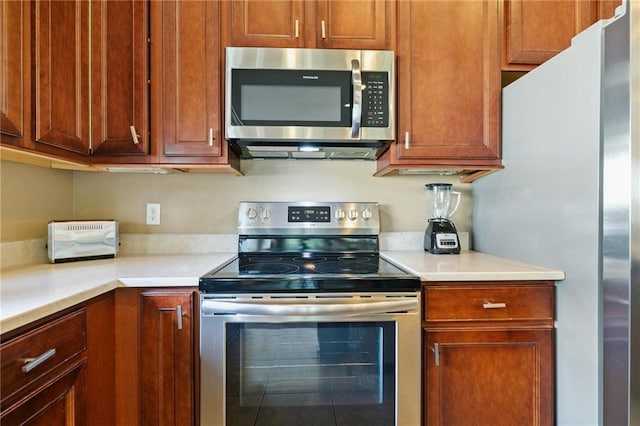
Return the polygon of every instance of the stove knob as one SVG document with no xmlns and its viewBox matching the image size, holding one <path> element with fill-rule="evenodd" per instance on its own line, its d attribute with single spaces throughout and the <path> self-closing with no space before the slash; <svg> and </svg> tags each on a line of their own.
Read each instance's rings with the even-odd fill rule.
<svg viewBox="0 0 640 426">
<path fill-rule="evenodd" d="M 359 216 L 359 214 L 357 210 L 353 209 L 354 210 L 350 210 L 348 214 L 348 218 L 352 221 L 356 220 Z"/>
<path fill-rule="evenodd" d="M 365 208 L 362 212 L 361 215 L 362 217 L 365 221 L 370 219 L 372 217 L 372 213 L 370 209 L 369 208 Z"/>
<path fill-rule="evenodd" d="M 246 215 L 248 219 L 252 220 L 256 219 L 257 215 L 257 212 L 255 208 L 250 208 L 246 211 Z"/>
<path fill-rule="evenodd" d="M 261 218 L 263 222 L 269 221 L 269 220 L 271 216 L 270 210 L 267 208 L 262 208 L 260 214 L 260 218 Z"/>
<path fill-rule="evenodd" d="M 340 208 L 338 208 L 335 213 L 335 218 L 339 221 L 344 220 L 346 216 L 346 214 L 344 210 Z"/>
</svg>

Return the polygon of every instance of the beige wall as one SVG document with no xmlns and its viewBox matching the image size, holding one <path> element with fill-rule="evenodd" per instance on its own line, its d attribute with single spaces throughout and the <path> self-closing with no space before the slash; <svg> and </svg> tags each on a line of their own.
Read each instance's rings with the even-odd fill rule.
<svg viewBox="0 0 640 426">
<path fill-rule="evenodd" d="M 6 242 L 39 238 L 47 235 L 47 223 L 51 220 L 69 219 L 73 217 L 73 172 L 27 165 L 6 161 L 0 161 L 0 242 Z"/>
<path fill-rule="evenodd" d="M 378 201 L 381 207 L 383 232 L 400 231 L 422 231 L 426 226 L 425 192 L 423 184 L 438 181 L 453 183 L 455 189 L 463 192 L 463 202 L 460 209 L 453 218 L 460 231 L 468 231 L 471 223 L 471 184 L 458 184 L 458 177 L 448 177 L 417 175 L 374 177 L 375 163 L 360 161 L 243 161 L 242 168 L 246 176 L 177 173 L 166 175 L 122 173 L 103 173 L 58 171 L 3 162 L 2 173 L 2 226 L 14 231 L 2 233 L 2 241 L 46 236 L 46 223 L 51 219 L 114 219 L 119 221 L 122 233 L 236 233 L 237 202 L 244 200 Z M 145 206 L 147 202 L 161 203 L 161 226 L 145 226 Z M 39 196 L 27 195 L 23 189 L 28 187 L 42 188 L 49 205 L 46 209 L 41 208 Z"/>
</svg>

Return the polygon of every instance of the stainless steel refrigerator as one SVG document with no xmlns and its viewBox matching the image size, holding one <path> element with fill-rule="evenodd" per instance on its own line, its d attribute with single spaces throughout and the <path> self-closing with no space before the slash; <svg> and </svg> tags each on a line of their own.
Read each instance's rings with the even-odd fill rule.
<svg viewBox="0 0 640 426">
<path fill-rule="evenodd" d="M 502 134 L 504 170 L 492 174 L 473 183 L 473 246 L 476 250 L 566 271 L 566 279 L 556 285 L 556 424 L 561 425 L 640 425 L 640 1 L 634 0 L 620 7 L 615 18 L 595 24 L 574 38 L 571 47 L 503 89 Z"/>
</svg>

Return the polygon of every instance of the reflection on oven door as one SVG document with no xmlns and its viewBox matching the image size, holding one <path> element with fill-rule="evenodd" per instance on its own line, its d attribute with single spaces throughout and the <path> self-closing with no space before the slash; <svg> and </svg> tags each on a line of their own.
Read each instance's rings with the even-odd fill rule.
<svg viewBox="0 0 640 426">
<path fill-rule="evenodd" d="M 226 417 L 228 426 L 335 425 L 395 425 L 395 326 L 393 322 L 319 322 L 315 323 L 276 324 L 268 323 L 227 323 L 226 357 L 227 361 Z"/>
</svg>

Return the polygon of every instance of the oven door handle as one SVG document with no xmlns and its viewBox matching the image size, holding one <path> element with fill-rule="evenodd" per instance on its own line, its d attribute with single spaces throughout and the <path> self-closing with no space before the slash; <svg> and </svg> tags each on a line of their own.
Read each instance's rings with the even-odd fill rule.
<svg viewBox="0 0 640 426">
<path fill-rule="evenodd" d="M 408 299 L 406 300 L 399 300 L 376 302 L 342 303 L 327 304 L 323 303 L 285 303 L 281 301 L 277 303 L 263 302 L 237 302 L 226 300 L 203 300 L 201 307 L 203 315 L 224 314 L 238 314 L 272 316 L 276 315 L 283 316 L 309 316 L 330 315 L 353 316 L 372 314 L 407 312 L 417 312 L 419 307 L 418 299 Z"/>
</svg>

